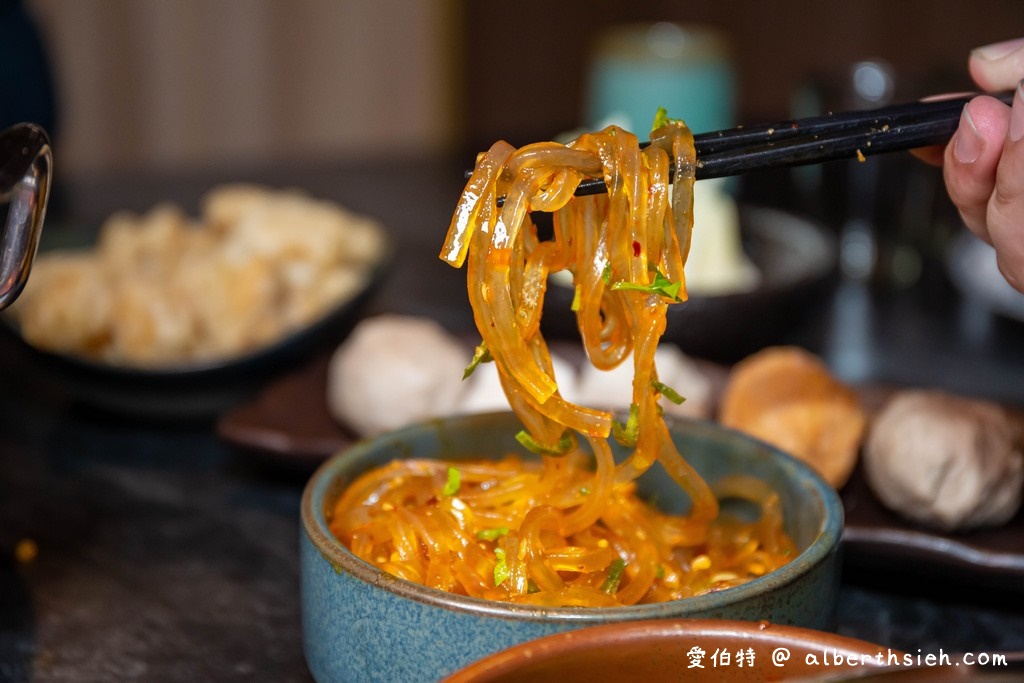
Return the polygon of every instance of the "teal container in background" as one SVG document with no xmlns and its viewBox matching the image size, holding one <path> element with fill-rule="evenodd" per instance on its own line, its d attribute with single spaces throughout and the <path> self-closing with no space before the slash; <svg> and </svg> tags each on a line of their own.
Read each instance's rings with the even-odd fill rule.
<svg viewBox="0 0 1024 683">
<path fill-rule="evenodd" d="M 695 134 L 735 126 L 735 76 L 727 38 L 720 31 L 704 26 L 661 22 L 650 24 L 631 24 L 615 26 L 598 36 L 589 63 L 586 96 L 585 125 L 592 130 L 613 123 L 634 132 L 645 140 L 658 107 L 665 107 L 670 117 L 683 119 Z"/>
</svg>

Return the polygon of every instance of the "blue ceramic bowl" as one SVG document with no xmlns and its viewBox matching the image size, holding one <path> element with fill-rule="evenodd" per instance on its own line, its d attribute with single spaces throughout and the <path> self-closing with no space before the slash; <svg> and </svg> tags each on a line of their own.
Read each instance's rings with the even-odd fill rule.
<svg viewBox="0 0 1024 683">
<path fill-rule="evenodd" d="M 670 424 L 673 438 L 689 462 L 709 483 L 738 472 L 763 479 L 781 495 L 787 531 L 797 544 L 798 555 L 781 569 L 737 587 L 675 602 L 612 608 L 542 608 L 513 605 L 445 593 L 396 578 L 355 557 L 330 534 L 326 516 L 341 491 L 360 473 L 397 458 L 471 459 L 524 451 L 513 436 L 521 427 L 513 413 L 498 413 L 436 420 L 362 442 L 329 460 L 315 473 L 305 489 L 302 503 L 301 572 L 303 635 L 307 663 L 317 681 L 435 681 L 476 660 L 513 645 L 558 632 L 590 626 L 654 619 L 693 617 L 756 620 L 821 629 L 832 625 L 839 580 L 838 548 L 843 524 L 842 506 L 835 492 L 804 464 L 770 446 L 710 422 L 678 420 Z M 640 480 L 640 489 L 669 511 L 684 511 L 689 500 L 657 465 Z"/>
</svg>

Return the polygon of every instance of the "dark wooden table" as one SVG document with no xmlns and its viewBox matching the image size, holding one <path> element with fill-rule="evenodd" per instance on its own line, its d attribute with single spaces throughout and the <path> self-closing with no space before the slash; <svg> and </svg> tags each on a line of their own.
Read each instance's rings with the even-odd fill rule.
<svg viewBox="0 0 1024 683">
<path fill-rule="evenodd" d="M 299 499 L 306 476 L 237 454 L 217 439 L 212 419 L 181 421 L 140 420 L 103 413 L 77 403 L 7 343 L 0 352 L 0 681 L 304 681 L 310 678 L 304 662 L 300 632 L 297 540 Z M 397 244 L 396 261 L 369 309 L 432 316 L 456 332 L 471 329 L 462 275 L 435 259 L 461 180 L 461 165 L 446 160 L 398 160 L 269 169 L 201 169 L 194 173 L 126 175 L 65 181 L 55 189 L 49 231 L 88 230 L 115 208 L 145 209 L 160 200 L 174 200 L 193 211 L 205 189 L 222 180 L 247 180 L 300 187 L 382 219 Z M 934 272 L 911 290 L 878 290 L 847 283 L 829 295 L 825 305 L 777 341 L 801 344 L 821 354 L 848 380 L 872 379 L 935 386 L 1024 405 L 1024 325 L 999 319 L 961 297 Z M 968 581 L 952 584 L 905 580 L 853 567 L 844 576 L 837 627 L 840 632 L 911 652 L 1024 650 L 1024 615 L 1019 594 L 1009 597 Z M 36 542 L 39 556 L 27 564 L 14 560 L 15 546 L 25 538 Z"/>
</svg>

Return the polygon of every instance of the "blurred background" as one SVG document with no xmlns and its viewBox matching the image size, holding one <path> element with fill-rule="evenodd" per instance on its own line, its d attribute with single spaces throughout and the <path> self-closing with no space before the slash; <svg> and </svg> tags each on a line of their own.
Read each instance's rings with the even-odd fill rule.
<svg viewBox="0 0 1024 683">
<path fill-rule="evenodd" d="M 615 122 L 644 134 L 658 105 L 702 131 L 844 110 L 872 108 L 940 93 L 974 89 L 965 68 L 973 48 L 1024 35 L 1020 0 L 923 0 L 678 2 L 674 0 L 568 2 L 465 0 L 75 0 L 0 0 L 0 63 L 20 65 L 0 73 L 0 126 L 29 119 L 45 125 L 54 138 L 55 179 L 48 220 L 51 235 L 61 226 L 96 226 L 115 209 L 144 210 L 170 200 L 193 212 L 213 184 L 232 180 L 301 188 L 382 220 L 411 264 L 433 261 L 440 233 L 474 156 L 500 138 L 517 146 Z M 697 231 L 694 260 L 712 274 L 746 269 L 730 206 L 768 206 L 815 221 L 838 246 L 838 272 L 883 294 L 915 288 L 924 302 L 949 299 L 949 257 L 963 228 L 942 186 L 941 171 L 904 154 L 888 154 L 862 164 L 845 162 L 749 174 L 721 185 L 697 184 L 700 224 L 718 226 Z M 756 236 L 742 228 L 743 249 L 763 270 L 770 260 L 783 285 L 769 272 L 759 290 L 812 293 L 828 290 L 783 259 L 798 254 L 796 237 L 773 250 L 780 228 Z M 460 275 L 445 272 L 424 302 L 405 294 L 417 290 L 415 269 L 403 268 L 389 278 L 378 301 L 383 309 L 424 311 L 457 327 L 463 319 L 445 320 L 450 301 L 462 301 Z M 1024 319 L 1021 297 L 1000 278 L 990 251 L 962 256 L 958 289 L 980 288 L 989 307 Z M 814 320 L 807 298 L 789 297 L 793 321 L 779 304 L 754 303 L 758 330 L 789 329 L 797 317 Z M 856 340 L 865 335 L 863 292 L 853 305 L 838 308 L 862 313 L 824 323 L 836 338 Z M 871 348 L 852 341 L 860 360 L 829 357 L 847 376 L 865 375 Z M 737 358 L 749 349 L 728 349 L 716 339 L 706 346 L 684 344 L 685 349 Z M 822 257 L 804 254 L 801 268 L 831 273 Z M 764 342 L 745 332 L 727 335 L 754 345 Z M 726 268 L 709 256 L 717 251 L 731 256 Z M 727 329 L 718 322 L 685 329 Z M 688 278 L 698 294 L 696 277 L 688 265 Z M 986 329 L 972 318 L 964 329 Z"/>
<path fill-rule="evenodd" d="M 891 65 L 900 97 L 916 98 L 942 88 L 970 88 L 964 66 L 970 48 L 1024 34 L 1024 17 L 1019 0 L 932 0 L 821 2 L 817 0 L 705 2 L 596 0 L 588 2 L 429 0 L 176 0 L 1 0 L 4 31 L 24 43 L 21 12 L 36 26 L 52 78 L 53 122 L 60 173 L 92 174 L 113 169 L 169 169 L 356 158 L 384 154 L 471 153 L 502 137 L 517 145 L 584 125 L 589 71 L 600 36 L 609 26 L 640 21 L 670 21 L 705 24 L 723 31 L 735 73 L 737 121 L 751 122 L 788 117 L 801 87 L 861 60 L 882 60 Z M 17 88 L 24 98 L 45 102 L 45 71 L 31 71 L 17 84 L 4 75 L 5 88 Z M 5 61 L 18 57 L 9 39 Z M 31 60 L 31 49 L 21 46 L 21 58 Z M 18 115 L 8 100 L 6 117 Z"/>
<path fill-rule="evenodd" d="M 701 130 L 916 100 L 930 94 L 974 89 L 965 70 L 970 49 L 1024 35 L 1023 0 L 569 0 L 0 0 L 0 130 L 20 120 L 41 123 L 53 138 L 54 178 L 33 284 L 40 283 L 47 250 L 94 244 L 105 220 L 123 209 L 142 212 L 167 201 L 196 217 L 210 189 L 229 182 L 298 189 L 377 221 L 388 239 L 356 295 L 297 332 L 212 366 L 168 363 L 152 373 L 34 347 L 0 317 L 0 680 L 237 680 L 258 671 L 272 680 L 306 680 L 297 600 L 300 485 L 315 465 L 357 438 L 327 405 L 331 355 L 355 324 L 381 313 L 427 317 L 464 342 L 480 339 L 466 296 L 466 275 L 436 258 L 474 155 L 502 138 L 517 146 L 625 117 L 642 136 L 659 105 Z M 1004 282 L 990 248 L 965 232 L 943 188 L 941 170 L 899 153 L 697 183 L 697 221 L 686 276 L 690 299 L 670 312 L 664 339 L 719 372 L 766 345 L 796 345 L 819 355 L 838 378 L 878 398 L 897 387 L 935 388 L 1024 407 L 1024 296 Z M 1005 594 L 1022 587 L 1024 515 L 975 544 L 965 534 L 907 543 L 906 524 L 891 535 L 854 496 L 847 519 L 868 530 L 848 553 L 839 620 L 842 632 L 907 651 L 1024 650 L 1022 618 Z M 308 287 L 288 299 L 304 304 L 329 287 L 311 267 L 347 250 L 324 248 L 318 234 L 359 252 L 359 238 L 338 238 L 337 221 L 267 210 L 244 231 L 248 271 L 196 268 L 198 252 L 141 239 L 144 249 L 116 249 L 129 264 L 181 263 L 190 298 L 167 286 L 161 268 L 145 284 L 99 289 L 93 279 L 62 278 L 41 311 L 62 344 L 69 335 L 105 343 L 115 322 L 155 331 L 136 345 L 147 352 L 165 337 L 188 349 L 200 331 L 231 332 L 240 316 L 274 320 L 286 276 Z M 394 378 L 413 377 L 389 357 L 376 381 L 347 384 L 386 399 L 378 415 L 415 402 Z M 551 287 L 545 299 L 547 339 L 572 342 L 571 287 Z M 693 267 L 704 264 L 711 275 L 735 274 L 728 286 L 699 291 Z M 146 235 L 181 237 L 184 219 L 151 223 Z M 23 538 L 39 545 L 34 566 L 11 557 Z M 96 274 L 99 281 L 121 283 L 122 265 Z M 214 312 L 196 325 L 188 306 Z M 261 277 L 272 256 L 281 267 Z M 934 578 L 957 577 L 955 589 Z"/>
</svg>

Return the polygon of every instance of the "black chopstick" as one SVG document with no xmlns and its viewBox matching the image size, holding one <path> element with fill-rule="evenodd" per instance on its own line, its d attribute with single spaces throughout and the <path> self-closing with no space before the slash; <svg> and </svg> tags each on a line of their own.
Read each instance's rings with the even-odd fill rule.
<svg viewBox="0 0 1024 683">
<path fill-rule="evenodd" d="M 963 108 L 977 93 L 924 102 L 905 103 L 876 109 L 852 111 L 836 114 L 832 113 L 811 117 L 753 126 L 743 126 L 728 130 L 695 135 L 695 145 L 699 155 L 708 155 L 735 148 L 781 141 L 796 137 L 804 138 L 817 135 L 829 135 L 851 130 L 891 127 L 903 124 L 914 123 L 926 118 L 954 116 L 958 117 Z M 1012 99 L 1012 93 L 1002 93 L 994 96 L 1009 104 Z"/>
<path fill-rule="evenodd" d="M 703 133 L 693 136 L 698 163 L 694 173 L 698 180 L 737 175 L 754 171 L 865 157 L 881 153 L 907 150 L 946 143 L 955 131 L 964 105 L 978 95 L 976 93 L 943 99 L 901 104 L 877 109 L 846 112 Z M 580 196 L 606 192 L 603 178 L 588 178 L 580 183 L 575 194 Z M 991 95 L 1008 105 L 1012 102 L 1013 91 Z"/>
<path fill-rule="evenodd" d="M 778 167 L 793 166 L 855 158 L 862 159 L 875 154 L 919 148 L 942 143 L 949 140 L 958 125 L 959 113 L 951 117 L 929 119 L 877 128 L 844 130 L 834 134 L 823 134 L 807 137 L 794 137 L 782 142 L 746 148 L 738 147 L 698 159 L 695 176 L 699 179 L 722 177 Z"/>
<path fill-rule="evenodd" d="M 780 167 L 786 167 L 865 157 L 881 153 L 907 150 L 946 143 L 955 131 L 964 105 L 977 95 L 973 94 L 946 99 L 912 103 L 877 109 L 841 113 L 764 125 L 698 134 L 694 139 L 697 156 L 696 180 L 709 179 Z M 595 178 L 582 181 L 576 191 L 577 195 L 597 194 L 606 191 L 603 179 Z M 1013 91 L 991 95 L 1008 105 L 1012 102 Z"/>
</svg>

